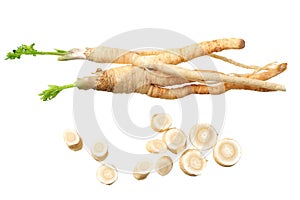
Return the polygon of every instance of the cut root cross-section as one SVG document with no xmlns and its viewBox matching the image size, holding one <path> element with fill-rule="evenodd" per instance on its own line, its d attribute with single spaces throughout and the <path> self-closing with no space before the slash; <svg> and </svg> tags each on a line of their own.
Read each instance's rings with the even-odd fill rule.
<svg viewBox="0 0 300 200">
<path fill-rule="evenodd" d="M 151 140 L 146 143 L 146 148 L 148 152 L 153 153 L 162 153 L 166 151 L 167 150 L 167 146 L 166 145 L 162 140 L 156 139 L 155 140 Z"/>
<path fill-rule="evenodd" d="M 103 161 L 108 155 L 108 148 L 107 144 L 103 141 L 99 141 L 95 143 L 92 148 L 91 151 L 93 158 L 98 161 Z"/>
<path fill-rule="evenodd" d="M 64 139 L 65 142 L 70 149 L 74 151 L 77 151 L 82 149 L 83 145 L 82 141 L 80 137 L 77 133 L 77 132 L 73 130 L 68 129 L 66 130 L 65 130 L 63 135 Z"/>
<path fill-rule="evenodd" d="M 99 181 L 104 184 L 109 185 L 113 184 L 117 179 L 118 177 L 117 171 L 115 167 L 111 165 L 105 164 L 103 164 L 97 169 L 96 176 Z"/>
<path fill-rule="evenodd" d="M 220 165 L 225 167 L 229 167 L 235 165 L 239 160 L 242 154 L 240 145 L 234 140 L 232 139 L 227 138 L 219 141 L 217 143 L 215 147 L 213 152 L 213 156 L 216 162 Z"/>
<path fill-rule="evenodd" d="M 170 129 L 164 133 L 163 138 L 163 140 L 167 146 L 167 147 L 172 153 L 177 154 L 182 151 L 186 148 L 186 138 L 185 134 L 181 130 L 174 128 L 172 129 Z"/>
<path fill-rule="evenodd" d="M 181 156 L 179 162 L 181 170 L 186 174 L 192 176 L 196 176 L 200 175 L 202 171 L 206 165 L 207 161 L 205 157 L 202 155 L 200 150 L 194 149 L 187 149 Z"/>
<path fill-rule="evenodd" d="M 138 180 L 142 180 L 146 178 L 152 170 L 153 168 L 153 164 L 150 160 L 144 159 L 146 160 L 142 160 L 138 162 L 137 163 L 133 171 L 133 176 Z"/>
<path fill-rule="evenodd" d="M 151 120 L 151 126 L 153 130 L 157 132 L 161 132 L 167 130 L 171 127 L 172 123 L 172 119 L 171 116 L 165 113 L 161 113 L 153 115 L 152 119 Z"/>
<path fill-rule="evenodd" d="M 155 167 L 156 172 L 162 176 L 164 176 L 168 174 L 172 169 L 173 167 L 173 163 L 172 159 L 168 156 L 164 156 L 160 157 L 156 162 Z"/>
<path fill-rule="evenodd" d="M 216 143 L 218 138 L 218 134 L 214 127 L 208 124 L 196 124 L 198 125 L 194 125 L 190 131 L 189 137 L 192 144 L 192 145 L 198 149 L 202 150 L 202 151 L 210 149 L 215 146 Z"/>
</svg>

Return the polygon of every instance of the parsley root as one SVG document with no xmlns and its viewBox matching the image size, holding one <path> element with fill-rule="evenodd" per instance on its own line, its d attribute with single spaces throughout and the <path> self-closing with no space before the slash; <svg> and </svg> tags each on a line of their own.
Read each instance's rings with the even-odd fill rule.
<svg viewBox="0 0 300 200">
<path fill-rule="evenodd" d="M 86 90 L 91 89 L 116 93 L 132 93 L 134 92 L 148 95 L 149 97 L 168 99 L 177 99 L 192 94 L 221 94 L 232 89 L 239 89 L 261 91 L 266 92 L 280 90 L 284 91 L 285 90 L 284 86 L 264 81 L 269 79 L 277 75 L 286 69 L 286 64 L 282 63 L 268 71 L 256 74 L 247 75 L 241 76 L 237 75 L 235 76 L 223 75 L 219 73 L 195 70 L 190 70 L 191 76 L 187 76 L 188 80 L 184 78 L 165 74 L 151 69 L 147 69 L 140 67 L 135 67 L 129 66 L 114 68 L 104 71 L 100 69 L 96 72 L 97 76 L 92 76 L 80 78 L 73 84 L 62 86 L 49 85 L 49 89 L 45 90 L 39 94 L 44 102 L 45 101 L 53 99 L 59 92 L 65 89 L 75 87 Z M 212 85 L 198 84 L 191 84 L 175 88 L 165 88 L 168 86 L 178 85 L 193 82 L 197 80 L 206 80 L 207 81 L 218 81 L 223 84 Z M 197 79 L 197 74 L 204 77 L 201 79 Z M 193 78 L 193 72 L 196 72 L 196 78 Z M 203 75 L 200 74 L 207 74 L 207 78 Z M 219 80 L 220 77 L 224 79 Z"/>
</svg>

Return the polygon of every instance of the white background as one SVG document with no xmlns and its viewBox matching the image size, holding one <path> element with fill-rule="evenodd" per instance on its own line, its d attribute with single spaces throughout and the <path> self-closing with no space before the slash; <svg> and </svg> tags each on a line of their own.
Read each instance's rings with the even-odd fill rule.
<svg viewBox="0 0 300 200">
<path fill-rule="evenodd" d="M 1 144 L 0 149 L 1 160 L 0 169 L 0 199 L 97 199 L 112 198 L 149 199 L 158 198 L 235 199 L 272 198 L 299 199 L 299 155 L 300 151 L 299 138 L 299 101 L 298 92 L 299 70 L 298 51 L 299 42 L 298 19 L 300 18 L 295 1 L 188 1 L 90 1 L 35 1 L 31 0 L 19 1 L 1 1 L 0 6 L 1 36 L 0 61 L 1 86 L 0 123 Z M 139 28 L 162 28 L 177 31 L 197 41 L 202 41 L 227 37 L 240 37 L 246 39 L 246 48 L 240 51 L 230 51 L 222 53 L 245 63 L 261 65 L 274 61 L 288 62 L 288 70 L 271 81 L 287 85 L 287 92 L 261 93 L 246 91 L 231 91 L 226 94 L 226 117 L 221 137 L 233 137 L 242 145 L 243 155 L 239 163 L 231 168 L 223 168 L 215 164 L 210 154 L 208 166 L 200 177 L 189 177 L 183 174 L 176 163 L 172 172 L 165 178 L 153 173 L 145 181 L 137 181 L 129 174 L 120 174 L 117 182 L 111 186 L 102 185 L 95 179 L 95 172 L 99 164 L 91 158 L 86 151 L 74 152 L 68 150 L 63 141 L 62 134 L 64 129 L 74 127 L 72 111 L 72 90 L 63 92 L 55 100 L 48 102 L 40 101 L 37 94 L 51 84 L 61 84 L 72 83 L 77 77 L 82 61 L 58 62 L 52 57 L 25 57 L 20 60 L 4 61 L 5 54 L 23 43 L 36 42 L 36 48 L 50 50 L 54 48 L 69 49 L 75 47 L 95 46 L 117 34 Z M 146 126 L 149 119 L 149 107 L 154 102 L 145 96 L 134 95 L 129 111 L 133 121 Z M 101 105 L 97 105 L 101 116 L 107 116 L 106 126 L 111 127 L 111 134 L 121 134 L 115 127 L 110 111 L 101 111 Z M 180 122 L 180 109 L 171 109 L 175 125 Z M 132 146 L 130 150 L 145 152 L 142 146 L 123 143 L 123 147 Z M 233 71 L 236 69 L 224 64 L 217 69 Z M 203 108 L 209 97 L 197 97 Z M 109 93 L 99 92 L 97 98 L 112 97 Z M 106 107 L 112 104 L 107 100 L 102 106 Z M 134 106 L 140 111 L 135 113 Z M 203 122 L 210 119 L 204 117 Z M 161 105 L 166 104 L 163 100 Z"/>
</svg>

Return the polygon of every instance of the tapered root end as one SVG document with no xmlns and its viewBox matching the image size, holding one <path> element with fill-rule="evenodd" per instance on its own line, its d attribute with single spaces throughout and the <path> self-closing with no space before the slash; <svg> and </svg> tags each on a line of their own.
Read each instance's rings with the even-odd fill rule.
<svg viewBox="0 0 300 200">
<path fill-rule="evenodd" d="M 278 65 L 276 70 L 278 70 L 278 74 L 282 73 L 283 72 L 287 69 L 287 63 L 282 63 Z M 279 89 L 277 90 L 285 92 L 286 90 L 285 86 L 283 85 L 279 85 Z"/>
<path fill-rule="evenodd" d="M 245 40 L 241 39 L 239 41 L 239 48 L 242 49 L 245 47 Z"/>
<path fill-rule="evenodd" d="M 225 48 L 227 49 L 243 49 L 245 46 L 245 40 L 244 40 L 240 38 L 228 38 L 230 39 L 226 39 L 224 40 L 228 42 L 228 43 L 224 45 L 229 47 Z"/>
<path fill-rule="evenodd" d="M 278 67 L 278 68 L 280 72 L 284 72 L 287 68 L 287 63 L 281 63 Z"/>
</svg>

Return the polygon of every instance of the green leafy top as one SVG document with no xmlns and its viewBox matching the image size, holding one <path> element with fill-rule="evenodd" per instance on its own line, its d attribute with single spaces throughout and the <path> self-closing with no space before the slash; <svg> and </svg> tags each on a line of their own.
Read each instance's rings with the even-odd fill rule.
<svg viewBox="0 0 300 200">
<path fill-rule="evenodd" d="M 41 96 L 40 100 L 46 101 L 51 100 L 57 96 L 57 94 L 61 92 L 62 90 L 70 88 L 76 87 L 76 83 L 72 83 L 74 84 L 70 84 L 62 86 L 53 85 L 49 85 L 49 88 L 46 90 L 43 91 L 38 95 Z"/>
<path fill-rule="evenodd" d="M 30 55 L 34 56 L 39 55 L 55 55 L 62 56 L 67 54 L 69 52 L 67 51 L 57 49 L 53 49 L 56 51 L 51 52 L 47 52 L 37 51 L 34 47 L 35 43 L 30 44 L 32 45 L 27 45 L 23 44 L 16 49 L 11 52 L 8 52 L 6 57 L 5 60 L 7 60 L 20 59 L 22 55 Z"/>
</svg>

